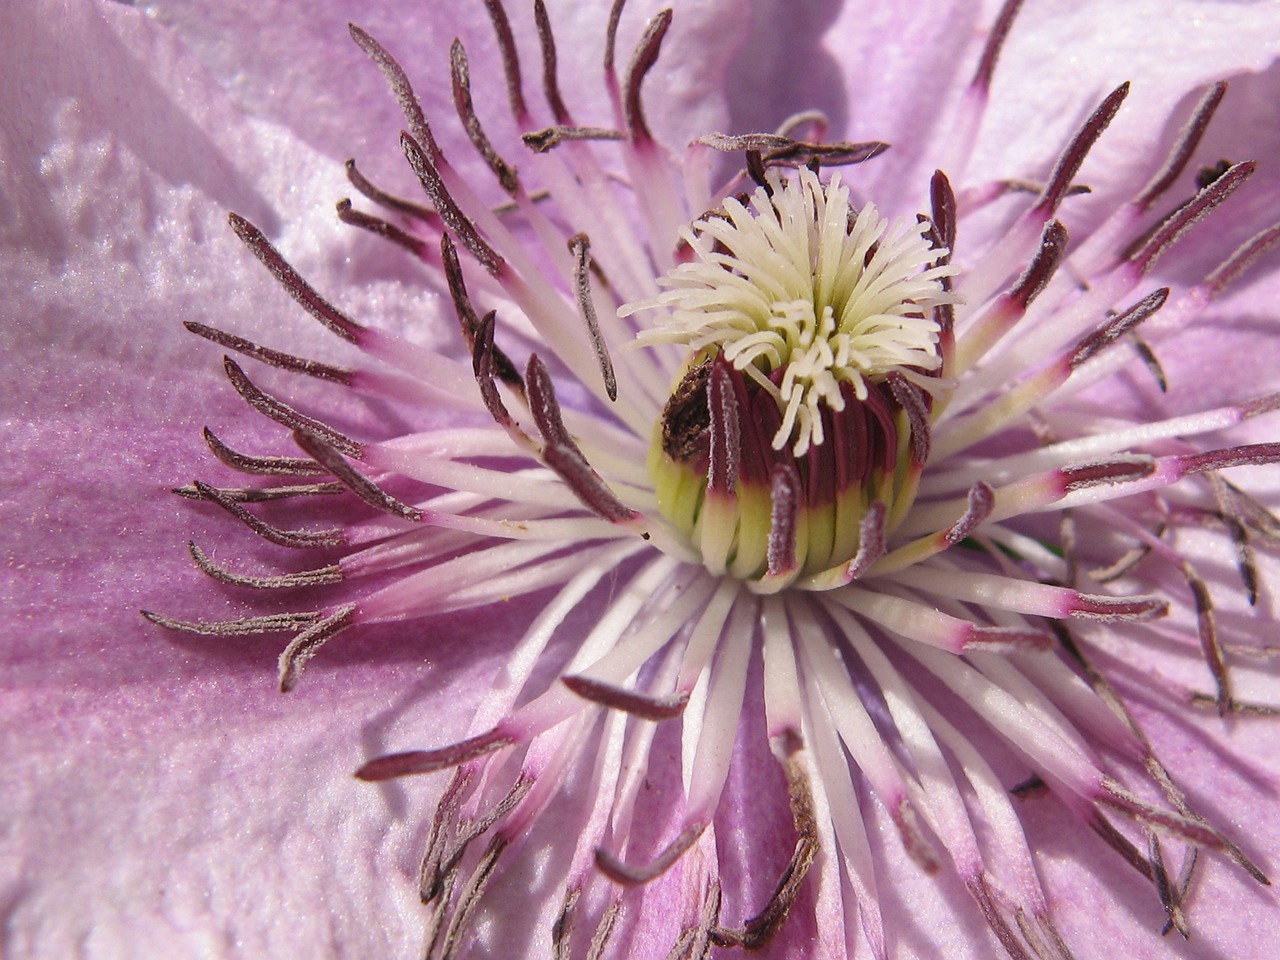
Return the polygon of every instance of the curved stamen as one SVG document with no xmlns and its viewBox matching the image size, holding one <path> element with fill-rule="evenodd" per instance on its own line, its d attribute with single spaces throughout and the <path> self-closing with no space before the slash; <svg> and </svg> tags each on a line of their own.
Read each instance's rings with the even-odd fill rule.
<svg viewBox="0 0 1280 960">
<path fill-rule="evenodd" d="M 260 576 L 240 574 L 219 566 L 192 541 L 188 541 L 188 548 L 194 562 L 201 571 L 216 581 L 229 585 L 269 590 L 276 589 L 289 589 L 334 584 L 343 581 L 343 574 L 339 565 L 333 564 L 318 569 L 271 576 Z"/>
<path fill-rule="evenodd" d="M 310 314 L 338 336 L 352 343 L 357 343 L 365 328 L 351 319 L 331 305 L 312 288 L 282 256 L 259 229 L 247 220 L 234 213 L 229 213 L 228 220 L 236 234 L 293 298 Z"/>
</svg>

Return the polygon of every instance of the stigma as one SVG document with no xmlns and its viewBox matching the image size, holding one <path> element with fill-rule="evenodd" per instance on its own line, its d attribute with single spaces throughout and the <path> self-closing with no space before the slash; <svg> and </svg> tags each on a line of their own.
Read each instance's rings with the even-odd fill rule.
<svg viewBox="0 0 1280 960">
<path fill-rule="evenodd" d="M 653 434 L 648 461 L 660 511 L 700 554 L 709 572 L 744 580 L 756 592 L 772 593 L 808 576 L 813 584 L 831 581 L 830 572 L 864 558 L 909 506 L 928 450 L 928 409 L 952 385 L 943 375 L 939 309 L 954 302 L 948 253 L 928 219 L 890 224 L 870 203 L 857 207 L 837 173 L 825 182 L 807 166 L 787 177 L 776 167 L 763 174 L 753 194 L 733 197 L 681 230 L 681 262 L 660 279 L 661 295 L 622 307 L 623 316 L 651 311 L 654 324 L 636 337 L 640 346 L 682 345 L 689 351 Z"/>
</svg>

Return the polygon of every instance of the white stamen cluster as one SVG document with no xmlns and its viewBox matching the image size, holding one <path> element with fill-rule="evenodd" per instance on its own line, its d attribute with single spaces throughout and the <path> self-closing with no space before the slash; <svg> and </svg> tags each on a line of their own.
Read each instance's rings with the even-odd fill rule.
<svg viewBox="0 0 1280 960">
<path fill-rule="evenodd" d="M 885 221 L 870 203 L 855 211 L 837 174 L 824 185 L 812 171 L 802 168 L 793 180 L 769 173 L 770 190 L 757 188 L 747 207 L 734 198 L 725 199 L 723 213 L 703 218 L 681 231 L 696 259 L 678 266 L 659 282 L 668 288 L 656 298 L 623 306 L 623 317 L 644 309 L 665 311 L 653 328 L 638 335 L 639 344 L 682 343 L 697 351 L 719 347 L 727 360 L 776 398 L 784 417 L 771 445 L 779 451 L 790 442 L 797 457 L 824 441 L 820 406 L 842 411 L 841 383 L 850 383 L 859 399 L 865 399 L 869 385 L 896 371 L 927 388 L 936 380 L 921 373 L 938 369 L 938 324 L 932 318 L 932 307 L 953 299 L 940 281 L 955 268 L 936 265 L 942 252 L 928 243 L 926 224 Z M 769 377 L 782 369 L 780 383 Z"/>
</svg>

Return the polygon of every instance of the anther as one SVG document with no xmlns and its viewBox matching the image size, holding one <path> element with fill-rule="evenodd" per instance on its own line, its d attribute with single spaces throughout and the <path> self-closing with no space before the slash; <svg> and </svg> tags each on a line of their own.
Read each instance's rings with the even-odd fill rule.
<svg viewBox="0 0 1280 960">
<path fill-rule="evenodd" d="M 234 213 L 229 213 L 228 220 L 237 235 L 293 298 L 310 314 L 335 334 L 352 343 L 357 343 L 364 328 L 330 304 L 313 289 L 254 225 L 247 220 Z"/>
<path fill-rule="evenodd" d="M 342 222 L 365 230 L 402 247 L 419 259 L 425 259 L 428 248 L 426 242 L 403 229 L 381 218 L 370 215 L 353 209 L 350 199 L 343 198 L 336 205 L 338 217 Z"/>
<path fill-rule="evenodd" d="M 423 518 L 422 511 L 405 503 L 383 490 L 375 483 L 349 465 L 337 450 L 321 438 L 304 430 L 294 430 L 293 438 L 300 448 L 320 463 L 348 489 L 367 504 L 381 511 L 411 522 L 420 522 Z"/>
<path fill-rule="evenodd" d="M 238 637 L 269 633 L 290 632 L 318 621 L 322 617 L 319 612 L 280 613 L 263 616 L 223 621 L 184 621 L 147 610 L 141 610 L 142 616 L 152 623 L 175 632 L 214 637 Z"/>
<path fill-rule="evenodd" d="M 649 22 L 630 60 L 623 85 L 623 110 L 627 128 L 633 143 L 647 143 L 653 139 L 645 119 L 641 102 L 640 87 L 647 73 L 657 61 L 662 41 L 671 23 L 673 14 L 672 9 L 665 9 L 656 14 Z"/>
<path fill-rule="evenodd" d="M 422 205 L 388 193 L 379 188 L 366 178 L 358 169 L 354 159 L 347 159 L 345 166 L 348 180 L 357 191 L 366 198 L 383 207 L 421 221 L 434 229 L 440 229 L 442 222 L 438 214 L 433 210 Z"/>
<path fill-rule="evenodd" d="M 204 499 L 215 504 L 239 520 L 262 538 L 278 545 L 298 549 L 338 546 L 345 541 L 345 535 L 340 528 L 317 531 L 304 531 L 284 530 L 268 523 L 250 513 L 238 503 L 225 496 L 217 489 L 200 481 L 195 481 L 195 486 Z"/>
<path fill-rule="evenodd" d="M 611 401 L 617 401 L 617 384 L 614 370 L 607 347 L 601 334 L 590 286 L 589 237 L 580 233 L 571 238 L 569 243 L 574 259 L 574 284 L 577 303 L 587 329 L 587 333 L 597 358 L 606 392 Z"/>
<path fill-rule="evenodd" d="M 438 211 L 448 228 L 489 272 L 496 275 L 504 265 L 504 261 L 482 237 L 475 225 L 462 211 L 449 193 L 435 165 L 419 143 L 410 134 L 402 133 L 400 143 L 405 155 L 431 201 Z"/>
<path fill-rule="evenodd" d="M 535 20 L 543 61 L 543 87 L 545 97 L 558 124 L 571 125 L 570 115 L 560 92 L 557 75 L 557 54 L 554 36 L 549 17 L 543 0 L 535 0 L 534 10 Z"/>
<path fill-rule="evenodd" d="M 218 565 L 192 541 L 188 541 L 188 546 L 192 559 L 201 571 L 213 579 L 227 585 L 267 590 L 280 589 L 289 589 L 334 584 L 342 581 L 343 577 L 340 567 L 336 564 L 312 570 L 279 575 L 258 576 L 236 573 Z"/>
<path fill-rule="evenodd" d="M 457 113 L 472 144 L 494 174 L 505 191 L 513 195 L 519 191 L 519 181 L 516 171 L 499 155 L 484 131 L 474 108 L 471 94 L 469 68 L 466 53 L 460 41 L 455 38 L 450 50 L 453 97 Z"/>
<path fill-rule="evenodd" d="M 319 621 L 297 635 L 280 655 L 278 685 L 281 693 L 288 693 L 296 686 L 306 665 L 324 644 L 351 625 L 356 605 L 350 604 L 340 608 L 331 615 Z"/>
<path fill-rule="evenodd" d="M 185 321 L 183 325 L 190 332 L 225 348 L 272 366 L 350 387 L 354 375 L 353 371 L 317 361 L 292 355 L 261 345 L 242 337 L 222 331 L 194 321 Z"/>
<path fill-rule="evenodd" d="M 1046 219 L 1052 215 L 1067 194 L 1071 182 L 1078 172 L 1087 154 L 1113 119 L 1128 94 L 1130 85 L 1126 81 L 1108 95 L 1075 135 L 1056 163 L 1049 180 L 1037 201 L 1036 208 Z"/>
<path fill-rule="evenodd" d="M 203 437 L 210 450 L 219 461 L 240 472 L 255 475 L 278 476 L 304 476 L 324 473 L 324 468 L 310 459 L 289 457 L 247 455 L 231 449 L 206 426 L 203 430 Z"/>
<path fill-rule="evenodd" d="M 224 371 L 235 389 L 256 411 L 292 430 L 305 430 L 321 437 L 348 456 L 359 457 L 363 451 L 361 445 L 353 439 L 321 422 L 305 415 L 257 387 L 249 379 L 238 365 L 228 357 L 224 357 Z"/>
</svg>

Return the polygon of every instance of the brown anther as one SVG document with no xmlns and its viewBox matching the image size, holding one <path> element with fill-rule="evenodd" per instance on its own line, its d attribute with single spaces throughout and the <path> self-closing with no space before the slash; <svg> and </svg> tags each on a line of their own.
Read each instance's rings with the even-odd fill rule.
<svg viewBox="0 0 1280 960">
<path fill-rule="evenodd" d="M 455 38 L 450 50 L 453 97 L 457 113 L 472 144 L 497 178 L 501 186 L 508 194 L 515 195 L 519 189 L 519 180 L 515 169 L 500 156 L 485 133 L 475 110 L 471 94 L 468 62 L 464 47 L 459 40 Z"/>
<path fill-rule="evenodd" d="M 338 202 L 336 206 L 338 217 L 342 222 L 367 231 L 402 247 L 421 259 L 425 259 L 428 249 L 427 243 L 420 238 L 397 226 L 381 218 L 355 210 L 349 199 L 344 198 Z"/>
<path fill-rule="evenodd" d="M 1044 289 L 1065 257 L 1069 239 L 1068 232 L 1059 220 L 1051 219 L 1044 226 L 1038 248 L 1029 264 L 1010 289 L 1009 296 L 1024 310 Z"/>
<path fill-rule="evenodd" d="M 1154 291 L 1126 310 L 1108 321 L 1079 342 L 1069 360 L 1072 369 L 1076 369 L 1109 347 L 1157 312 L 1166 302 L 1170 291 L 1167 286 Z"/>
<path fill-rule="evenodd" d="M 1051 216 L 1065 197 L 1088 152 L 1113 119 L 1129 92 L 1130 84 L 1126 81 L 1110 93 L 1077 132 L 1059 158 L 1034 208 L 1046 219 Z"/>
<path fill-rule="evenodd" d="M 1135 205 L 1144 212 L 1150 209 L 1156 200 L 1169 189 L 1181 174 L 1199 145 L 1214 114 L 1225 96 L 1228 86 L 1224 80 L 1212 85 L 1198 104 L 1181 132 L 1164 164 L 1135 200 Z M 1209 184 L 1197 178 L 1197 188 L 1202 189 Z M 1230 164 L 1228 163 L 1219 170 L 1217 174 L 1225 173 Z"/>
<path fill-rule="evenodd" d="M 977 903 L 990 929 L 1012 960 L 1031 960 L 1030 955 L 1001 912 L 986 875 L 980 875 L 973 880 L 965 883 L 966 888 Z"/>
<path fill-rule="evenodd" d="M 600 330 L 590 284 L 590 243 L 586 234 L 578 233 L 569 240 L 570 249 L 574 257 L 574 280 L 575 294 L 580 314 L 583 318 L 592 347 L 596 355 L 606 393 L 611 401 L 617 401 L 617 385 L 615 373 L 607 347 Z"/>
<path fill-rule="evenodd" d="M 446 233 L 441 238 L 441 253 L 446 279 L 464 340 L 473 357 L 474 367 L 477 347 L 476 340 L 480 330 L 481 322 L 466 290 L 465 281 L 455 246 Z M 491 373 L 523 398 L 525 394 L 523 378 L 511 360 L 490 339 L 485 349 L 491 354 Z"/>
<path fill-rule="evenodd" d="M 228 357 L 224 357 L 224 371 L 237 392 L 258 412 L 291 430 L 306 430 L 321 437 L 348 456 L 359 457 L 363 448 L 358 442 L 324 423 L 303 414 L 254 385 L 240 367 Z"/>
<path fill-rule="evenodd" d="M 238 503 L 222 494 L 218 489 L 196 480 L 195 485 L 202 498 L 217 505 L 240 521 L 256 534 L 272 543 L 296 549 L 339 546 L 345 541 L 345 535 L 340 528 L 316 531 L 305 531 L 285 530 L 274 526 L 253 515 Z"/>
<path fill-rule="evenodd" d="M 762 948 L 781 927 L 798 897 L 801 887 L 819 850 L 819 841 L 811 788 L 802 757 L 796 752 L 784 760 L 793 825 L 797 836 L 791 857 L 766 905 L 740 928 L 734 929 L 719 927 L 712 933 L 712 939 L 721 946 L 741 946 L 750 950 Z"/>
<path fill-rule="evenodd" d="M 225 621 L 185 621 L 143 609 L 140 614 L 149 621 L 171 631 L 203 636 L 220 637 L 248 636 L 267 633 L 291 632 L 315 622 L 322 616 L 319 612 L 283 613 Z"/>
<path fill-rule="evenodd" d="M 1143 274 L 1149 271 L 1155 263 L 1196 225 L 1240 187 L 1257 168 L 1254 162 L 1245 162 L 1234 165 L 1221 176 L 1199 191 L 1197 195 L 1172 213 L 1144 238 L 1127 254 L 1127 258 Z"/>
<path fill-rule="evenodd" d="M 535 0 L 534 9 L 535 20 L 543 61 L 543 90 L 548 104 L 558 124 L 571 125 L 570 114 L 564 102 L 558 85 L 557 68 L 557 54 L 554 35 L 544 0 Z"/>
<path fill-rule="evenodd" d="M 388 193 L 379 188 L 366 178 L 358 169 L 354 159 L 347 159 L 345 166 L 348 180 L 359 193 L 373 202 L 385 208 L 418 220 L 438 229 L 442 223 L 438 214 L 433 210 L 422 205 Z"/>
<path fill-rule="evenodd" d="M 1006 0 L 988 35 L 983 51 L 971 82 L 971 86 L 980 89 L 985 93 L 989 88 L 1001 50 L 1022 4 L 1023 0 Z"/>
<path fill-rule="evenodd" d="M 428 196 L 449 229 L 483 266 L 492 274 L 498 274 L 505 265 L 504 261 L 481 236 L 475 225 L 462 211 L 449 193 L 436 166 L 422 146 L 410 134 L 402 133 L 400 141 L 402 149 Z"/>
<path fill-rule="evenodd" d="M 410 135 L 433 160 L 440 158 L 440 151 L 428 124 L 420 102 L 403 68 L 377 40 L 355 24 L 349 24 L 349 32 L 355 42 L 378 66 L 397 100 L 408 125 Z"/>
<path fill-rule="evenodd" d="M 536 153 L 546 153 L 563 142 L 575 140 L 597 140 L 614 141 L 626 139 L 626 132 L 608 128 L 554 125 L 543 129 L 523 134 L 522 139 L 525 144 Z"/>
<path fill-rule="evenodd" d="M 612 523 L 626 523 L 637 519 L 637 513 L 624 505 L 591 467 L 564 425 L 549 372 L 537 355 L 533 353 L 526 368 L 525 378 L 530 411 L 542 435 L 544 444 L 541 454 L 544 464 L 562 479 L 582 504 L 598 516 Z"/>
<path fill-rule="evenodd" d="M 507 89 L 509 107 L 514 118 L 520 123 L 528 113 L 524 99 L 518 52 L 510 22 L 501 0 L 483 0 L 494 30 L 501 56 Z"/>
<path fill-rule="evenodd" d="M 381 511 L 411 522 L 420 522 L 424 516 L 420 510 L 405 503 L 383 490 L 375 483 L 349 465 L 339 452 L 321 438 L 304 430 L 294 430 L 293 439 L 301 449 L 320 463 L 348 489 L 367 504 Z"/>
<path fill-rule="evenodd" d="M 342 581 L 343 575 L 339 566 L 335 564 L 317 569 L 280 575 L 258 576 L 235 573 L 214 563 L 193 541 L 188 541 L 188 548 L 194 562 L 201 571 L 213 579 L 227 585 L 267 590 L 278 589 L 289 589 L 334 584 Z"/>
<path fill-rule="evenodd" d="M 278 685 L 281 693 L 288 693 L 296 686 L 306 665 L 324 644 L 350 626 L 356 609 L 356 604 L 348 604 L 298 634 L 280 655 Z"/>
<path fill-rule="evenodd" d="M 653 137 L 647 125 L 642 106 L 640 91 L 642 82 L 659 57 L 662 41 L 672 21 L 673 11 L 669 8 L 661 11 L 650 20 L 630 59 L 623 84 L 623 111 L 628 131 L 633 142 L 640 143 L 652 141 Z"/>
<path fill-rule="evenodd" d="M 242 337 L 222 331 L 194 321 L 185 321 L 183 325 L 189 332 L 225 348 L 259 361 L 268 365 L 350 387 L 354 375 L 353 371 L 305 358 L 299 357 L 261 345 Z"/>
<path fill-rule="evenodd" d="M 323 474 L 323 467 L 311 460 L 305 458 L 247 455 L 231 449 L 206 426 L 203 430 L 203 437 L 210 450 L 219 461 L 240 472 L 255 475 L 278 476 L 302 476 Z"/>
<path fill-rule="evenodd" d="M 229 500 L 239 503 L 252 503 L 271 502 L 302 497 L 335 495 L 346 492 L 346 488 L 340 483 L 326 482 L 313 484 L 260 488 L 216 488 L 218 492 Z M 172 492 L 187 499 L 202 500 L 206 498 L 194 484 L 180 487 L 172 488 Z"/>
<path fill-rule="evenodd" d="M 515 739 L 495 728 L 462 741 L 432 750 L 420 750 L 385 755 L 366 762 L 354 773 L 358 779 L 374 782 L 407 776 L 434 772 L 454 767 L 496 751 L 512 744 Z"/>
<path fill-rule="evenodd" d="M 589 701 L 643 719 L 657 722 L 678 717 L 683 713 L 689 698 L 687 690 L 664 696 L 656 696 L 622 688 L 609 683 L 579 675 L 562 677 L 561 682 L 576 694 Z"/>
<path fill-rule="evenodd" d="M 991 485 L 980 481 L 972 486 L 968 492 L 968 501 L 965 514 L 945 532 L 945 541 L 953 546 L 968 538 L 990 515 L 995 506 L 995 495 Z"/>
<path fill-rule="evenodd" d="M 647 863 L 639 865 L 626 864 L 602 848 L 596 848 L 595 857 L 597 866 L 606 877 L 623 886 L 639 886 L 650 882 L 665 873 L 693 845 L 706 829 L 707 824 L 694 822 L 687 825 Z"/>
<path fill-rule="evenodd" d="M 931 446 L 931 434 L 929 414 L 928 397 L 924 390 L 905 378 L 901 373 L 894 371 L 887 376 L 886 380 L 893 398 L 906 415 L 911 431 L 911 453 L 912 463 L 917 466 L 925 464 L 929 457 Z"/>
<path fill-rule="evenodd" d="M 238 236 L 284 288 L 305 310 L 332 332 L 351 343 L 357 343 L 364 328 L 330 304 L 313 289 L 283 257 L 256 226 L 237 214 L 229 213 L 228 219 L 231 226 Z"/>
</svg>

